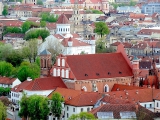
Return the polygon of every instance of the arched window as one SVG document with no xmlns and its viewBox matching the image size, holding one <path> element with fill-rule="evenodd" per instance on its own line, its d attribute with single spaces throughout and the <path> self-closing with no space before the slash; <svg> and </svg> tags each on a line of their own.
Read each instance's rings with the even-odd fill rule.
<svg viewBox="0 0 160 120">
<path fill-rule="evenodd" d="M 109 92 L 109 86 L 106 84 L 104 87 L 104 92 Z"/>
<path fill-rule="evenodd" d="M 56 68 L 54 68 L 53 72 L 53 76 L 56 76 Z"/>
<path fill-rule="evenodd" d="M 62 66 L 65 66 L 65 61 L 66 60 L 62 59 Z"/>
<path fill-rule="evenodd" d="M 62 69 L 61 73 L 61 77 L 64 77 L 64 69 Z"/>
<path fill-rule="evenodd" d="M 87 89 L 84 85 L 82 88 L 83 91 L 87 91 Z"/>
<path fill-rule="evenodd" d="M 69 70 L 66 70 L 66 74 L 65 78 L 69 78 Z"/>
<path fill-rule="evenodd" d="M 58 66 L 60 66 L 60 59 L 58 57 Z"/>
<path fill-rule="evenodd" d="M 58 69 L 58 75 L 56 76 L 60 76 L 60 69 Z"/>
</svg>

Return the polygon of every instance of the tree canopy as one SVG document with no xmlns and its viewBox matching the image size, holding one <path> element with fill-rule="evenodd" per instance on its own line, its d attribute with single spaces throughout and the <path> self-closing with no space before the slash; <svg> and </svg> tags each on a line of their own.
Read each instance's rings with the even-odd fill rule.
<svg viewBox="0 0 160 120">
<path fill-rule="evenodd" d="M 7 34 L 8 33 L 22 33 L 22 32 L 21 28 L 17 27 L 4 27 L 3 35 Z"/>
<path fill-rule="evenodd" d="M 68 120 L 96 120 L 95 116 L 93 114 L 86 112 L 82 112 L 78 114 L 74 114 L 70 116 Z"/>
<path fill-rule="evenodd" d="M 8 14 L 8 6 L 5 5 L 3 9 L 2 14 L 3 15 L 6 17 Z"/>
<path fill-rule="evenodd" d="M 94 32 L 101 36 L 101 38 L 105 35 L 109 34 L 109 29 L 105 22 L 97 22 L 96 24 L 95 22 L 95 27 Z"/>
<path fill-rule="evenodd" d="M 37 0 L 37 5 L 43 5 L 43 1 L 41 0 Z"/>
<path fill-rule="evenodd" d="M 26 77 L 31 77 L 33 79 L 38 78 L 40 75 L 40 66 L 39 66 L 35 63 L 31 63 L 28 65 L 24 65 L 22 64 L 19 68 L 17 75 L 18 79 L 23 82 L 24 81 L 28 78 Z"/>
<path fill-rule="evenodd" d="M 13 65 L 12 64 L 5 61 L 0 61 L 0 75 L 3 76 L 10 77 L 12 74 L 13 69 Z"/>
<path fill-rule="evenodd" d="M 42 21 L 53 22 L 57 22 L 58 18 L 58 16 L 56 15 L 52 15 L 48 12 L 42 12 L 40 15 L 40 16 L 42 19 Z"/>
<path fill-rule="evenodd" d="M 37 95 L 33 95 L 29 97 L 28 100 L 28 106 L 29 116 L 31 119 L 32 120 L 44 120 L 46 119 L 48 114 L 49 114 L 48 99 L 45 97 Z"/>
<path fill-rule="evenodd" d="M 61 94 L 56 92 L 52 95 L 51 108 L 51 112 L 52 112 L 54 116 L 59 118 L 61 116 L 62 108 L 62 102 L 64 102 L 64 100 L 61 95 Z"/>
<path fill-rule="evenodd" d="M 105 41 L 103 38 L 100 38 L 100 39 L 96 41 L 96 53 L 105 53 L 106 52 L 106 48 Z"/>
<path fill-rule="evenodd" d="M 30 30 L 30 31 L 26 33 L 25 38 L 26 40 L 35 39 L 33 38 L 38 38 L 40 35 L 44 41 L 46 37 L 50 35 L 48 34 L 50 34 L 48 30 L 44 29 L 33 29 L 35 30 Z"/>
<path fill-rule="evenodd" d="M 7 112 L 6 107 L 0 100 L 0 120 L 6 120 L 7 115 L 6 110 Z"/>
<path fill-rule="evenodd" d="M 23 23 L 21 27 L 22 29 L 23 34 L 24 33 L 28 31 L 30 29 L 31 25 L 30 21 L 27 21 Z"/>
</svg>

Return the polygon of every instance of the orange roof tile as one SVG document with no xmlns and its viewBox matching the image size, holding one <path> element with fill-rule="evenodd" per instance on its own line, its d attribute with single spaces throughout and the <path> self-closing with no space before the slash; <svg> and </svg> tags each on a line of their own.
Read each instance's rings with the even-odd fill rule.
<svg viewBox="0 0 160 120">
<path fill-rule="evenodd" d="M 9 85 L 13 83 L 16 79 L 16 78 L 3 77 L 0 77 L 0 84 L 9 84 Z"/>
<path fill-rule="evenodd" d="M 61 13 L 61 17 L 60 15 L 57 21 L 57 24 L 69 24 L 69 20 L 68 19 L 65 15 L 64 13 L 62 15 Z"/>
<path fill-rule="evenodd" d="M 114 84 L 114 85 L 111 91 L 120 91 L 129 90 L 140 89 L 144 89 L 141 87 L 128 85 L 118 84 Z"/>
<path fill-rule="evenodd" d="M 53 90 L 57 88 L 57 87 L 68 88 L 66 86 L 60 77 L 46 77 L 44 78 L 38 78 L 32 81 L 25 89 L 26 90 L 34 91 L 35 90 Z"/>
</svg>

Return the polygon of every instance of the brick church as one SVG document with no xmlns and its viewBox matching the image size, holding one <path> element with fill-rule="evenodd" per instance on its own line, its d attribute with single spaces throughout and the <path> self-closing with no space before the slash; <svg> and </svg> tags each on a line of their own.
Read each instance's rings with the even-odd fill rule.
<svg viewBox="0 0 160 120">
<path fill-rule="evenodd" d="M 76 55 L 61 55 L 57 56 L 56 61 L 56 62 L 52 67 L 51 64 L 51 54 L 46 50 L 45 50 L 40 54 L 41 62 L 41 75 L 46 76 L 50 75 L 53 76 L 61 76 L 63 80 L 67 87 L 71 89 L 87 91 L 102 92 L 109 92 L 112 88 L 115 83 L 118 84 L 125 84 L 129 85 L 133 83 L 133 75 L 132 66 L 124 50 L 123 45 L 119 45 L 118 48 L 117 52 L 113 53 L 92 54 Z"/>
</svg>

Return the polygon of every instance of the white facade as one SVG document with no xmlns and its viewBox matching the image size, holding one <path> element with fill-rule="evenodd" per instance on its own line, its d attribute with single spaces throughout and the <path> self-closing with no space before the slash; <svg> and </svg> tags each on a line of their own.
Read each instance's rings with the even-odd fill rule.
<svg viewBox="0 0 160 120">
<path fill-rule="evenodd" d="M 20 99 L 21 101 L 22 96 L 22 92 L 15 92 L 11 91 L 11 102 L 18 104 L 19 104 Z"/>
<path fill-rule="evenodd" d="M 154 112 L 155 105 L 154 101 L 152 102 L 148 102 L 140 103 L 140 105 L 153 112 Z"/>
<path fill-rule="evenodd" d="M 26 93 L 28 97 L 29 96 L 36 94 L 37 95 L 47 96 L 54 90 L 44 90 L 34 91 L 24 90 L 24 93 Z"/>
<path fill-rule="evenodd" d="M 15 86 L 20 84 L 21 82 L 18 78 L 16 79 L 10 84 L 8 84 L 0 83 L 0 87 L 4 87 L 4 88 L 8 87 L 13 88 Z"/>
<path fill-rule="evenodd" d="M 157 112 L 155 113 L 160 112 L 160 100 L 155 100 L 155 111 L 153 112 Z"/>
<path fill-rule="evenodd" d="M 65 110 L 64 114 L 65 112 L 65 116 L 64 120 L 66 120 L 73 114 L 79 114 L 81 112 L 87 112 L 92 110 L 93 106 L 85 106 L 79 107 L 67 105 L 65 105 Z"/>
<path fill-rule="evenodd" d="M 57 27 L 56 34 L 65 34 L 70 33 L 70 24 L 64 24 L 66 25 L 62 24 L 57 24 Z"/>
</svg>

